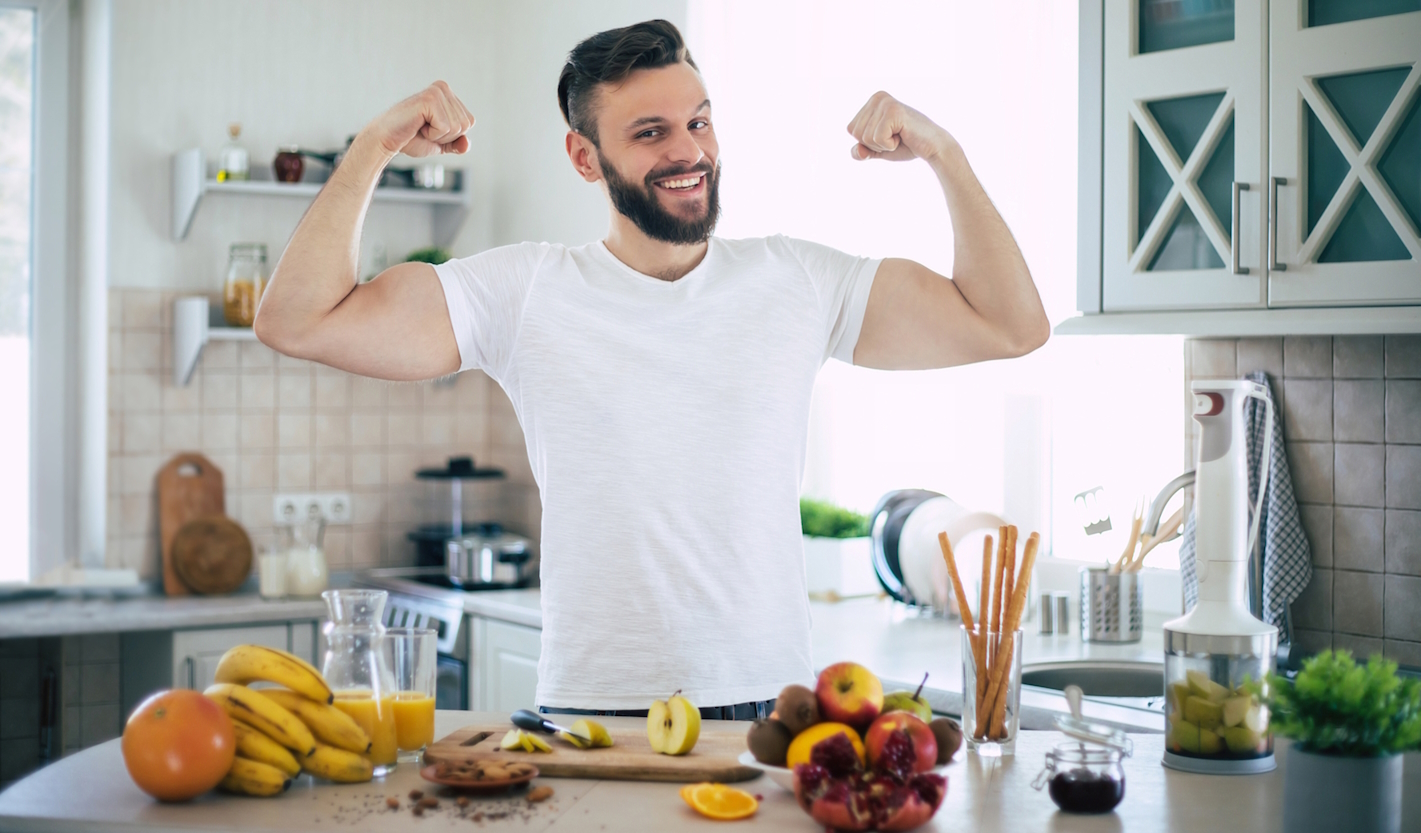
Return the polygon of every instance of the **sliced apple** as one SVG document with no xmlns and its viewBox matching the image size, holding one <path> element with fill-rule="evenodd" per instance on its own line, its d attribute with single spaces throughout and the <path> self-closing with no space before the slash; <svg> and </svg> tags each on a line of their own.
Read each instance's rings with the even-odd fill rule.
<svg viewBox="0 0 1421 833">
<path fill-rule="evenodd" d="M 1266 705 L 1257 704 L 1250 707 L 1245 713 L 1243 725 L 1260 735 L 1268 731 L 1269 717 L 1269 711 Z"/>
<path fill-rule="evenodd" d="M 1186 752 L 1198 753 L 1200 746 L 1200 730 L 1197 725 L 1188 721 L 1181 720 L 1173 723 L 1169 730 L 1168 742 L 1171 747 Z"/>
<path fill-rule="evenodd" d="M 500 748 L 507 751 L 520 751 L 523 749 L 522 740 L 523 731 L 520 729 L 511 729 L 503 738 L 500 743 Z"/>
<path fill-rule="evenodd" d="M 1252 698 L 1249 694 L 1228 697 L 1222 704 L 1222 710 L 1223 724 L 1227 727 L 1239 726 L 1243 721 L 1248 710 L 1252 704 Z"/>
<path fill-rule="evenodd" d="M 1192 695 L 1184 702 L 1184 716 L 1187 721 L 1197 724 L 1203 729 L 1212 729 L 1221 725 L 1223 721 L 1223 709 L 1221 705 L 1197 695 Z"/>
<path fill-rule="evenodd" d="M 1190 686 L 1187 682 L 1176 682 L 1169 684 L 1168 689 L 1173 707 L 1178 710 L 1182 710 L 1184 702 L 1192 693 Z"/>
<path fill-rule="evenodd" d="M 684 755 L 693 749 L 699 737 L 700 723 L 699 710 L 678 692 L 665 701 L 654 701 L 648 712 L 647 725 L 648 739 L 653 750 L 667 755 Z"/>
<path fill-rule="evenodd" d="M 525 740 L 525 746 L 530 752 L 549 753 L 553 752 L 552 748 L 543 738 L 529 732 L 525 732 L 524 736 Z"/>
<path fill-rule="evenodd" d="M 590 740 L 590 746 L 603 748 L 613 746 L 613 741 L 607 729 L 602 724 L 592 721 L 583 719 L 575 722 L 571 728 L 573 732 Z"/>
<path fill-rule="evenodd" d="M 1212 755 L 1221 752 L 1224 746 L 1224 742 L 1220 735 L 1210 730 L 1201 727 L 1199 731 L 1199 753 Z"/>
<path fill-rule="evenodd" d="M 1256 751 L 1261 739 L 1259 734 L 1243 725 L 1226 728 L 1223 732 L 1223 736 L 1229 750 L 1237 755 Z"/>
<path fill-rule="evenodd" d="M 1186 672 L 1186 677 L 1189 687 L 1194 694 L 1215 703 L 1222 703 L 1231 693 L 1228 688 L 1210 679 L 1206 673 L 1195 670 L 1190 670 Z"/>
</svg>

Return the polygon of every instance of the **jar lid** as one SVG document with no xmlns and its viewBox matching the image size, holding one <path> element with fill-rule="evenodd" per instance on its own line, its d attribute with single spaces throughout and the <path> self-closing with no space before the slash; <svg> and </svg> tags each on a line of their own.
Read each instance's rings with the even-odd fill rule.
<svg viewBox="0 0 1421 833">
<path fill-rule="evenodd" d="M 430 480 L 503 478 L 505 474 L 503 470 L 495 468 L 477 468 L 472 457 L 450 457 L 446 468 L 428 468 L 420 469 L 415 472 L 416 478 Z"/>
<path fill-rule="evenodd" d="M 1118 750 L 1126 757 L 1132 756 L 1133 743 L 1124 731 L 1107 725 L 1068 715 L 1057 715 L 1054 719 L 1056 727 L 1067 736 L 1079 741 Z"/>
</svg>

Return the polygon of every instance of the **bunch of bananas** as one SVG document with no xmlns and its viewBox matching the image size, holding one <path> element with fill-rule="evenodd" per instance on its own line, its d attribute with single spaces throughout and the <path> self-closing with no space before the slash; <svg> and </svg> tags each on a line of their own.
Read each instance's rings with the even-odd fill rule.
<svg viewBox="0 0 1421 833">
<path fill-rule="evenodd" d="M 370 738 L 352 717 L 333 706 L 333 693 L 317 669 L 293 654 L 257 645 L 241 645 L 228 650 L 219 662 L 215 676 L 216 682 L 203 693 L 223 708 L 232 719 L 236 733 L 237 757 L 220 786 L 229 792 L 257 796 L 277 795 L 289 787 L 292 779 L 303 771 L 320 778 L 347 784 L 372 780 L 372 763 L 365 755 L 370 749 Z M 247 683 L 270 682 L 286 688 L 249 688 Z"/>
</svg>

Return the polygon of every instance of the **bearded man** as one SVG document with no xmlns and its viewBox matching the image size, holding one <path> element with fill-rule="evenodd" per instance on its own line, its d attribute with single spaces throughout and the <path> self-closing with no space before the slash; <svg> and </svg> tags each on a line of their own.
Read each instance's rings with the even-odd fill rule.
<svg viewBox="0 0 1421 833">
<path fill-rule="evenodd" d="M 400 263 L 364 285 L 357 278 L 360 227 L 382 169 L 397 154 L 465 153 L 473 117 L 443 81 L 392 107 L 363 129 L 293 235 L 264 295 L 255 327 L 260 340 L 281 352 L 383 380 L 419 380 L 479 368 L 503 386 L 519 418 L 543 504 L 540 574 L 543 629 L 537 700 L 543 711 L 643 715 L 652 701 L 679 689 L 710 718 L 764 718 L 783 685 L 811 681 L 810 620 L 798 507 L 812 389 L 819 369 L 830 358 L 883 370 L 936 368 L 1023 355 L 1046 342 L 1050 326 L 1018 247 L 949 132 L 885 93 L 874 94 L 848 125 L 854 159 L 925 160 L 943 188 L 953 226 L 954 264 L 950 279 L 906 259 L 871 259 L 783 236 L 741 240 L 715 238 L 721 170 L 709 94 L 683 39 L 672 23 L 657 20 L 595 34 L 572 49 L 557 85 L 569 160 L 579 176 L 603 189 L 613 210 L 606 239 L 579 246 L 522 242 L 438 265 Z"/>
</svg>

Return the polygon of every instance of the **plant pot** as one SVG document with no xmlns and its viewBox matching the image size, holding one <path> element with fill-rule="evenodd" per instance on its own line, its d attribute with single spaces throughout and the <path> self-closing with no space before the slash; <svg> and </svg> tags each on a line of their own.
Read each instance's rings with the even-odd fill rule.
<svg viewBox="0 0 1421 833">
<path fill-rule="evenodd" d="M 841 597 L 877 593 L 880 589 L 872 567 L 870 541 L 868 537 L 847 538 L 843 539 L 803 536 L 808 591 L 813 594 L 835 593 Z"/>
<path fill-rule="evenodd" d="M 1306 751 L 1295 744 L 1289 748 L 1285 763 L 1284 804 L 1284 829 L 1292 833 L 1332 833 L 1345 830 L 1351 833 L 1398 833 L 1401 829 L 1401 788 L 1404 758 L 1400 754 L 1371 758 L 1352 758 L 1318 754 Z"/>
</svg>

